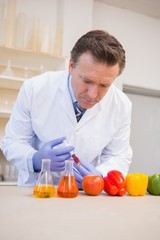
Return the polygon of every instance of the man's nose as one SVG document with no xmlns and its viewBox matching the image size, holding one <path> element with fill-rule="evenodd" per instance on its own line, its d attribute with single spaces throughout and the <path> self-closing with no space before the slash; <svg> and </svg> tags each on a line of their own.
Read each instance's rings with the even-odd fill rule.
<svg viewBox="0 0 160 240">
<path fill-rule="evenodd" d="M 97 97 L 98 93 L 98 87 L 95 85 L 91 86 L 88 88 L 88 94 L 90 98 L 91 99 L 95 99 Z"/>
</svg>

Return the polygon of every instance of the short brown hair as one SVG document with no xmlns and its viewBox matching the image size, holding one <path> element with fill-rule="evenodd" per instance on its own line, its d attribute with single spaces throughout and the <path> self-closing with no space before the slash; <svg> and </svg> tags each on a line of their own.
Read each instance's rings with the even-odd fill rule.
<svg viewBox="0 0 160 240">
<path fill-rule="evenodd" d="M 80 38 L 78 40 L 71 51 L 71 57 L 74 64 L 77 64 L 79 58 L 83 53 L 88 52 L 90 53 L 94 60 L 94 61 L 106 64 L 110 66 L 115 66 L 118 62 L 120 69 L 119 73 L 120 75 L 125 66 L 125 51 L 119 41 L 113 36 L 108 33 L 108 32 L 100 30 L 94 30 L 87 33 Z"/>
</svg>

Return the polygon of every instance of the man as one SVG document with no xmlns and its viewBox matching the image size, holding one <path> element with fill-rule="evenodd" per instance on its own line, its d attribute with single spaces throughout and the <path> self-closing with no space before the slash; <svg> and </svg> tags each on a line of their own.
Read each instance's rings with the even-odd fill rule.
<svg viewBox="0 0 160 240">
<path fill-rule="evenodd" d="M 60 173 L 64 170 L 65 164 L 65 160 L 71 158 L 70 151 L 74 150 L 81 162 L 81 166 L 74 164 L 75 169 L 74 172 L 80 190 L 83 176 L 90 174 L 99 174 L 106 177 L 108 171 L 115 169 L 120 171 L 125 175 L 127 174 L 132 156 L 132 151 L 129 143 L 131 118 L 131 103 L 125 94 L 113 85 L 114 80 L 120 75 L 125 66 L 125 51 L 119 42 L 107 32 L 99 30 L 95 30 L 87 33 L 78 40 L 72 50 L 69 66 L 69 71 L 47 72 L 39 76 L 26 80 L 20 91 L 10 119 L 7 125 L 2 148 L 3 152 L 7 159 L 13 163 L 19 170 L 18 185 L 31 184 L 35 184 L 36 179 L 41 167 L 41 162 L 43 158 L 51 158 L 51 171 L 53 171 L 54 183 L 58 184 Z M 62 142 L 67 141 L 67 146 Z"/>
</svg>

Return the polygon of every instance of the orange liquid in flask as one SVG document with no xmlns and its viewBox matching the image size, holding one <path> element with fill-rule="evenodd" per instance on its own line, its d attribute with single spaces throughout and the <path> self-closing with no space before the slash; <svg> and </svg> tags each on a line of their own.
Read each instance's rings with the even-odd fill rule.
<svg viewBox="0 0 160 240">
<path fill-rule="evenodd" d="M 78 193 L 79 193 L 77 184 L 74 176 L 62 176 L 60 183 L 57 190 L 57 195 L 60 197 L 68 198 L 72 198 L 77 197 Z"/>
</svg>

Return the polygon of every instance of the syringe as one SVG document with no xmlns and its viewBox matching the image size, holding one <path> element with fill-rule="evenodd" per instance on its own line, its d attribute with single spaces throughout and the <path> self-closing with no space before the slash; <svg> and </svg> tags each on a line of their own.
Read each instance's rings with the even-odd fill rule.
<svg viewBox="0 0 160 240">
<path fill-rule="evenodd" d="M 76 164 L 77 163 L 80 167 L 81 163 L 79 159 L 76 155 L 73 149 L 71 152 L 70 152 L 72 157 Z M 64 141 L 63 141 L 66 146 L 69 146 L 67 142 L 66 141 L 65 139 Z"/>
</svg>

